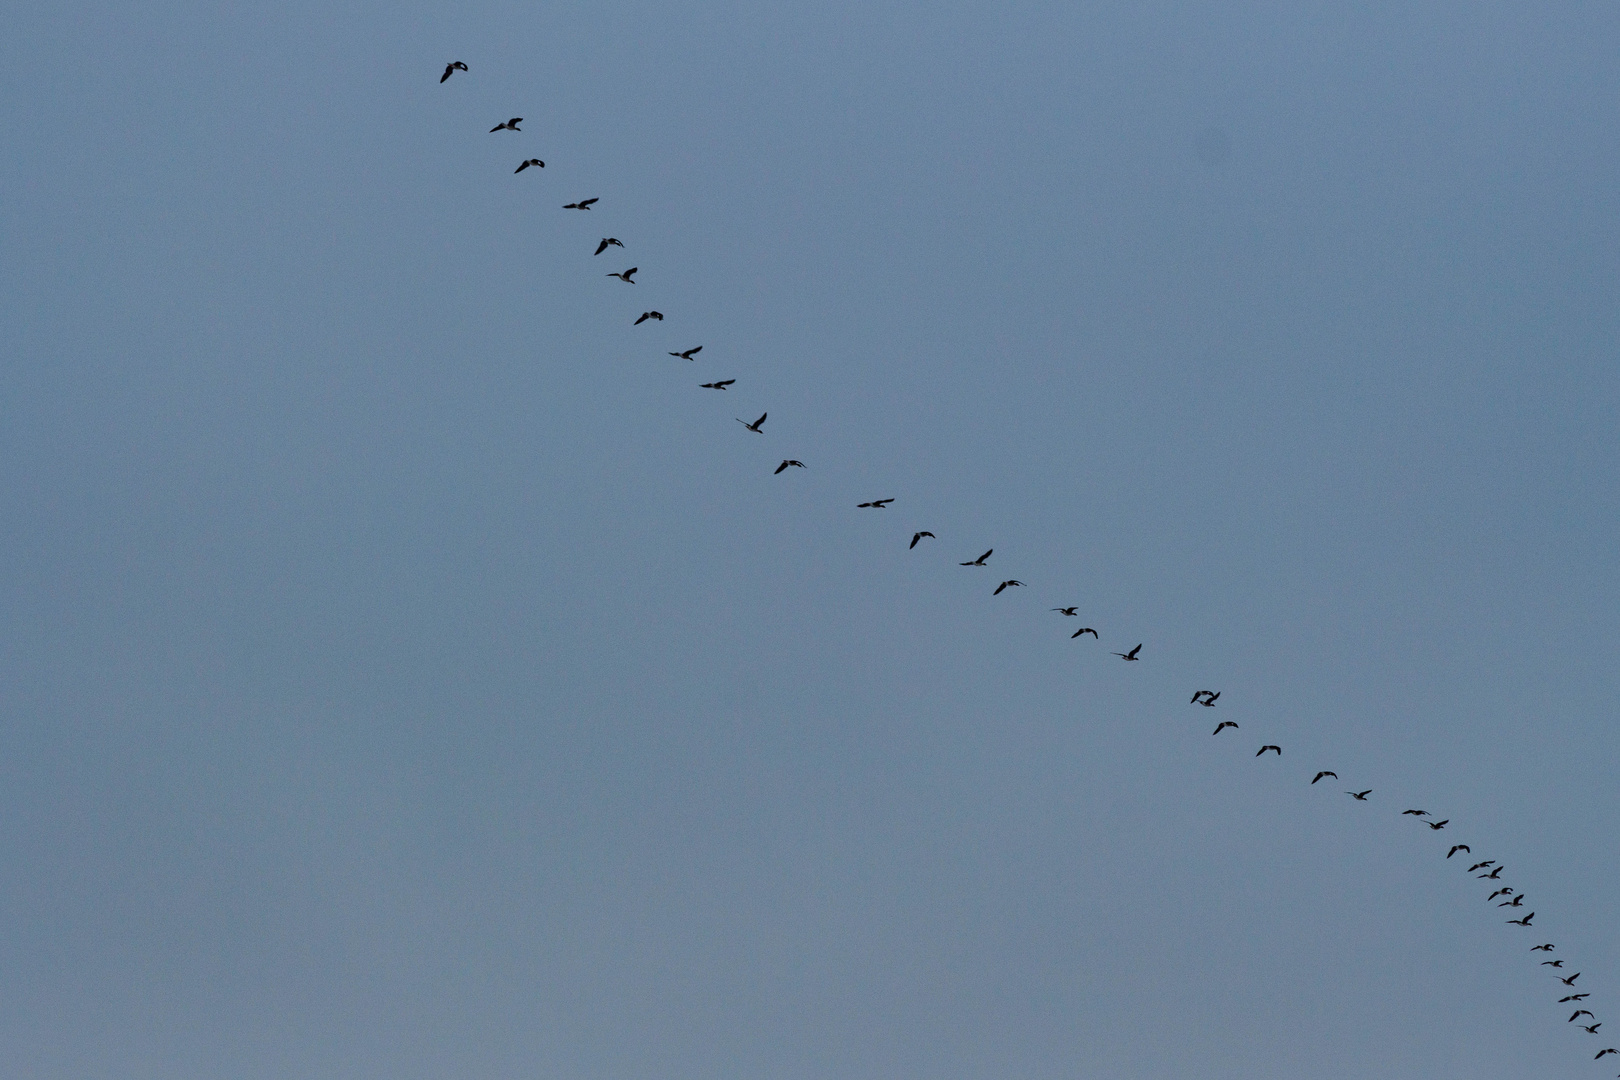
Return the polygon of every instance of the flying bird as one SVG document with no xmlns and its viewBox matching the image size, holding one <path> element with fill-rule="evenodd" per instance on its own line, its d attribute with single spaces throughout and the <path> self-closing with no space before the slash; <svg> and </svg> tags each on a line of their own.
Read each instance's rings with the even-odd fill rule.
<svg viewBox="0 0 1620 1080">
<path fill-rule="evenodd" d="M 665 318 L 662 313 L 657 311 L 648 311 L 643 313 L 632 325 L 640 325 L 641 323 L 650 319 L 661 321 Z"/>
<path fill-rule="evenodd" d="M 441 78 L 441 84 L 450 78 L 453 73 L 458 70 L 463 71 L 467 71 L 469 67 L 460 61 L 448 63 Z"/>
<path fill-rule="evenodd" d="M 1565 1022 L 1572 1023 L 1582 1015 L 1591 1016 L 1595 1020 L 1595 1015 L 1589 1011 L 1584 1009 L 1580 1009 L 1573 1013 L 1571 1017 Z"/>
<path fill-rule="evenodd" d="M 729 379 L 716 382 L 704 384 L 700 384 L 700 388 L 707 388 L 720 390 L 724 390 L 730 385 L 735 383 L 736 379 Z"/>
<path fill-rule="evenodd" d="M 1112 653 L 1119 657 L 1126 661 L 1135 661 L 1139 660 L 1138 654 L 1143 645 L 1140 643 L 1128 653 Z"/>
<path fill-rule="evenodd" d="M 1220 696 L 1220 692 L 1204 690 L 1198 690 L 1191 700 L 1191 704 L 1200 704 L 1212 707 L 1216 699 Z"/>
<path fill-rule="evenodd" d="M 1083 634 L 1090 633 L 1096 639 L 1100 640 L 1098 633 L 1094 628 L 1084 627 L 1078 630 L 1071 636 L 1071 640 L 1077 638 Z"/>
<path fill-rule="evenodd" d="M 807 467 L 800 461 L 791 459 L 787 459 L 782 461 L 775 471 L 773 475 L 781 473 L 790 467 L 794 467 L 803 469 Z"/>
<path fill-rule="evenodd" d="M 1613 1048 L 1609 1048 L 1599 1052 L 1593 1060 L 1597 1060 L 1608 1054 L 1620 1054 L 1620 1050 Z"/>
<path fill-rule="evenodd" d="M 1460 844 L 1454 845 L 1448 853 L 1447 860 L 1460 850 L 1469 852 L 1471 855 L 1471 849 L 1467 846 L 1469 845 Z"/>
<path fill-rule="evenodd" d="M 1592 995 L 1589 993 L 1582 993 L 1580 994 L 1570 995 L 1560 999 L 1558 1003 L 1579 1002 Z"/>
<path fill-rule="evenodd" d="M 1567 986 L 1572 987 L 1574 983 L 1579 977 L 1581 973 L 1578 972 L 1573 975 L 1566 978 L 1560 978 L 1559 981 Z"/>
<path fill-rule="evenodd" d="M 1472 872 L 1481 869 L 1495 865 L 1495 860 L 1488 860 L 1474 864 L 1474 865 L 1469 868 L 1468 872 Z"/>
<path fill-rule="evenodd" d="M 1217 699 L 1221 696 L 1221 692 L 1216 692 L 1205 697 L 1201 704 L 1206 707 L 1213 707 Z"/>
<path fill-rule="evenodd" d="M 1556 945 L 1549 943 L 1547 944 L 1539 945 L 1531 948 L 1531 951 L 1553 951 Z"/>
<path fill-rule="evenodd" d="M 1496 897 L 1503 895 L 1511 895 L 1513 891 L 1512 888 L 1503 888 L 1494 892 L 1487 897 L 1488 902 L 1496 899 Z"/>
<path fill-rule="evenodd" d="M 617 278 L 626 283 L 634 284 L 633 275 L 638 272 L 639 267 L 633 267 L 625 271 L 614 273 L 610 273 L 604 276 L 609 276 Z"/>
<path fill-rule="evenodd" d="M 908 549 L 914 549 L 922 537 L 935 538 L 934 534 L 929 531 L 919 531 L 914 534 Z"/>
<path fill-rule="evenodd" d="M 893 498 L 884 498 L 860 504 L 857 504 L 857 508 L 876 508 L 881 509 L 886 508 L 887 504 L 896 500 Z"/>
<path fill-rule="evenodd" d="M 1596 1034 L 1598 1028 L 1602 1026 L 1601 1022 L 1588 1026 L 1582 1025 L 1583 1030 L 1590 1034 Z"/>
<path fill-rule="evenodd" d="M 1499 907 L 1504 906 L 1521 907 L 1525 894 L 1520 893 L 1511 900 L 1498 905 Z"/>
<path fill-rule="evenodd" d="M 1437 822 L 1425 822 L 1423 823 L 1433 830 L 1438 831 L 1444 828 L 1449 823 L 1449 819 L 1445 819 Z"/>
<path fill-rule="evenodd" d="M 998 595 L 1004 590 L 1009 587 L 1020 587 L 1025 586 L 1023 582 L 1013 579 L 1009 579 L 1000 583 L 992 595 Z"/>
<path fill-rule="evenodd" d="M 696 353 L 702 351 L 702 345 L 679 352 L 669 352 L 670 356 L 689 360 L 693 361 Z M 632 269 L 631 273 L 635 272 Z"/>
<path fill-rule="evenodd" d="M 522 122 L 523 118 L 519 117 L 514 117 L 505 122 L 499 124 L 490 130 L 490 134 L 496 132 L 503 130 L 519 131 L 521 130 L 517 125 Z"/>
<path fill-rule="evenodd" d="M 1212 733 L 1212 735 L 1217 735 L 1224 729 L 1229 727 L 1235 729 L 1239 727 L 1237 723 L 1229 721 L 1222 721 Z"/>
<path fill-rule="evenodd" d="M 1515 920 L 1507 920 L 1508 924 L 1521 925 L 1519 926 L 1529 927 L 1536 912 L 1532 912 L 1521 919 Z"/>
<path fill-rule="evenodd" d="M 1478 877 L 1486 879 L 1496 880 L 1505 867 L 1501 866 L 1498 866 L 1488 874 L 1478 875 Z"/>
<path fill-rule="evenodd" d="M 1370 794 L 1372 789 L 1368 789 L 1361 792 L 1352 792 L 1350 791 L 1344 792 L 1348 795 L 1350 795 L 1358 801 L 1366 801 L 1366 797 Z"/>
<path fill-rule="evenodd" d="M 523 161 L 514 173 L 520 173 L 526 169 L 532 167 L 545 168 L 545 163 L 541 160 L 536 158 Z"/>
<path fill-rule="evenodd" d="M 983 566 L 987 565 L 986 561 L 994 551 L 991 548 L 975 560 L 960 563 L 961 566 Z"/>
<path fill-rule="evenodd" d="M 577 202 L 563 205 L 564 209 L 589 210 L 594 203 L 599 201 L 599 197 L 592 197 L 592 198 L 581 200 Z"/>
<path fill-rule="evenodd" d="M 769 413 L 762 413 L 761 417 L 751 424 L 741 420 L 740 418 L 735 418 L 738 422 L 743 423 L 747 429 L 756 433 L 762 433 L 761 426 Z"/>
<path fill-rule="evenodd" d="M 1063 614 L 1061 615 L 1072 617 L 1077 615 L 1077 605 L 1070 607 L 1063 607 L 1048 609 Z"/>
<path fill-rule="evenodd" d="M 1564 965 L 1562 960 L 1543 961 L 1541 966 L 1552 966 L 1556 968 L 1560 968 Z"/>
<path fill-rule="evenodd" d="M 1257 752 L 1256 756 L 1258 757 L 1264 754 L 1267 750 L 1274 751 L 1280 758 L 1281 750 L 1280 746 L 1268 744 L 1264 746 Z"/>
<path fill-rule="evenodd" d="M 1403 815 L 1428 816 L 1428 812 L 1423 810 L 1408 809 L 1402 812 Z"/>
<path fill-rule="evenodd" d="M 598 247 L 593 254 L 600 255 L 607 247 L 612 246 L 623 248 L 624 246 L 618 239 L 609 237 L 610 238 L 602 238 Z"/>
<path fill-rule="evenodd" d="M 1325 777 L 1332 777 L 1336 779 L 1338 778 L 1336 772 L 1328 771 L 1319 771 L 1310 783 L 1313 785 Z"/>
</svg>

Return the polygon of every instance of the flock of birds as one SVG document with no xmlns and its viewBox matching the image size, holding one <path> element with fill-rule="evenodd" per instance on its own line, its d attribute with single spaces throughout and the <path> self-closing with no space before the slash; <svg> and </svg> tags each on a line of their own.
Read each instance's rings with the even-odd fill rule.
<svg viewBox="0 0 1620 1080">
<path fill-rule="evenodd" d="M 1540 965 L 1547 968 L 1566 992 L 1556 1003 L 1577 1006 L 1565 1023 L 1574 1024 L 1584 1018 L 1592 1022 L 1577 1025 L 1585 1033 L 1596 1036 L 1603 1025 L 1583 1004 L 1592 994 L 1574 990 L 1582 971 L 1563 976 L 1565 961 L 1561 958 L 1541 960 Z M 1490 858 L 1468 866 L 1467 872 L 1498 887 L 1485 898 L 1499 908 L 1524 909 L 1525 893 L 1502 883 L 1503 865 Z M 1429 810 L 1404 809 L 1400 816 L 1411 816 L 1436 833 L 1451 825 L 1450 819 L 1433 820 Z M 1221 691 L 1199 690 L 1191 698 L 1190 705 L 1214 708 L 1221 696 Z M 513 117 L 490 128 L 490 134 L 504 131 L 521 132 L 522 117 Z M 761 435 L 769 412 L 764 412 L 755 421 L 734 418 L 749 431 Z M 897 499 L 889 497 L 854 504 L 857 509 L 884 510 Z M 1519 917 L 1503 920 L 1508 925 L 1531 929 L 1537 911 L 1531 910 Z M 562 205 L 565 210 L 590 211 L 600 198 L 591 197 Z M 456 61 L 447 64 L 440 79 L 441 85 L 456 73 L 470 70 L 464 62 Z M 615 237 L 602 237 L 592 255 L 599 256 L 612 247 L 626 247 Z M 1126 662 L 1141 661 L 1142 642 L 1127 651 L 1110 653 Z M 632 286 L 640 267 L 605 274 Z M 976 558 L 958 563 L 963 567 L 988 567 L 993 547 Z M 679 351 L 668 351 L 669 356 L 695 362 L 702 345 Z M 806 469 L 805 463 L 796 459 L 783 459 L 773 472 L 777 476 L 791 468 Z M 634 327 L 649 321 L 664 321 L 663 313 L 648 309 L 633 321 Z M 699 388 L 724 391 L 737 382 L 729 378 L 699 384 Z M 1460 853 L 1473 857 L 1469 844 L 1451 844 L 1444 858 L 1448 861 Z M 999 582 L 991 595 L 999 595 L 1009 588 L 1024 587 L 1025 582 L 1010 578 Z M 938 539 L 932 531 L 924 530 L 914 532 L 908 547 L 914 550 L 923 539 Z M 1313 786 L 1325 779 L 1340 780 L 1335 770 L 1317 770 L 1309 783 Z M 546 167 L 544 162 L 536 157 L 522 160 L 515 172 Z M 1368 802 L 1375 789 L 1343 791 L 1354 801 Z M 1280 758 L 1283 752 L 1278 744 L 1263 744 L 1256 753 L 1257 758 L 1271 752 Z M 1241 728 L 1235 721 L 1220 720 L 1211 735 Z M 1553 954 L 1557 945 L 1549 942 L 1530 946 L 1531 953 Z M 1097 629 L 1083 626 L 1071 635 L 1072 640 L 1087 634 L 1100 641 Z M 1050 608 L 1064 617 L 1078 617 L 1078 606 Z M 1598 1049 L 1594 1060 L 1620 1054 L 1620 1047 Z"/>
</svg>

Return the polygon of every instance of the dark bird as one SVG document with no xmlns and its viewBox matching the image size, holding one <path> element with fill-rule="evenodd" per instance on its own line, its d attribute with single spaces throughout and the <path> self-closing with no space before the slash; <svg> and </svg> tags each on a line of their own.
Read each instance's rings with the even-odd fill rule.
<svg viewBox="0 0 1620 1080">
<path fill-rule="evenodd" d="M 914 549 L 922 537 L 935 538 L 934 534 L 929 531 L 920 531 L 915 533 L 907 550 Z"/>
<path fill-rule="evenodd" d="M 1589 993 L 1582 993 L 1580 994 L 1570 995 L 1560 999 L 1558 1003 L 1579 1002 L 1592 995 Z"/>
<path fill-rule="evenodd" d="M 1608 1054 L 1620 1054 L 1620 1050 L 1613 1048 L 1609 1048 L 1599 1052 L 1593 1060 L 1597 1060 Z"/>
<path fill-rule="evenodd" d="M 1313 785 L 1325 777 L 1332 777 L 1336 779 L 1338 778 L 1336 772 L 1328 771 L 1319 771 L 1310 783 Z"/>
<path fill-rule="evenodd" d="M 1237 723 L 1229 721 L 1224 721 L 1219 724 L 1212 734 L 1213 735 L 1217 735 L 1224 729 L 1229 727 L 1235 729 L 1239 727 Z"/>
<path fill-rule="evenodd" d="M 1262 747 L 1257 753 L 1256 757 L 1263 755 L 1267 750 L 1274 751 L 1280 758 L 1281 750 L 1280 746 L 1268 744 Z"/>
<path fill-rule="evenodd" d="M 1195 691 L 1195 694 L 1189 703 L 1197 704 L 1204 695 L 1213 693 L 1212 691 L 1204 690 Z"/>
<path fill-rule="evenodd" d="M 640 325 L 641 323 L 650 319 L 661 321 L 665 318 L 662 313 L 657 311 L 648 311 L 641 314 L 641 315 L 632 325 Z"/>
<path fill-rule="evenodd" d="M 1521 919 L 1515 920 L 1506 921 L 1511 924 L 1529 927 L 1536 912 L 1532 912 Z"/>
<path fill-rule="evenodd" d="M 1353 792 L 1347 791 L 1346 794 L 1351 796 L 1359 801 L 1366 801 L 1366 798 L 1373 789 L 1368 789 L 1361 792 Z"/>
<path fill-rule="evenodd" d="M 1009 587 L 1022 587 L 1025 583 L 1012 579 L 1001 582 L 992 595 L 998 595 L 1004 590 Z"/>
<path fill-rule="evenodd" d="M 987 565 L 986 561 L 994 551 L 991 548 L 975 560 L 960 563 L 961 566 L 983 566 Z"/>
<path fill-rule="evenodd" d="M 1474 864 L 1474 865 L 1469 868 L 1468 872 L 1471 872 L 1495 865 L 1495 860 L 1488 860 Z"/>
<path fill-rule="evenodd" d="M 1567 986 L 1572 987 L 1574 983 L 1579 977 L 1581 973 L 1578 972 L 1573 975 L 1566 978 L 1560 978 L 1559 981 Z"/>
<path fill-rule="evenodd" d="M 610 246 L 614 246 L 622 248 L 625 246 L 617 238 L 602 238 L 598 247 L 593 254 L 598 256 Z"/>
<path fill-rule="evenodd" d="M 773 475 L 781 473 L 790 467 L 805 468 L 807 467 L 800 461 L 792 459 L 787 459 L 782 461 L 775 471 Z"/>
<path fill-rule="evenodd" d="M 1582 1025 L 1583 1030 L 1590 1034 L 1596 1034 L 1598 1028 L 1602 1026 L 1601 1022 L 1588 1026 Z"/>
<path fill-rule="evenodd" d="M 502 130 L 520 131 L 521 130 L 517 125 L 522 122 L 523 118 L 519 117 L 514 117 L 505 122 L 499 124 L 490 130 L 490 134 Z"/>
<path fill-rule="evenodd" d="M 1217 699 L 1221 696 L 1221 692 L 1216 692 L 1205 697 L 1201 704 L 1206 707 L 1213 707 Z"/>
<path fill-rule="evenodd" d="M 639 267 L 633 267 L 625 271 L 614 273 L 610 273 L 604 276 L 609 276 L 617 278 L 627 283 L 634 284 L 633 275 L 638 272 Z"/>
<path fill-rule="evenodd" d="M 762 433 L 761 426 L 769 413 L 762 413 L 761 417 L 751 424 L 743 421 L 739 418 L 735 418 L 738 422 L 743 423 L 747 429 L 756 433 Z"/>
<path fill-rule="evenodd" d="M 1061 607 L 1048 610 L 1056 611 L 1065 616 L 1072 617 L 1077 615 L 1077 607 Z"/>
<path fill-rule="evenodd" d="M 1520 893 L 1510 901 L 1497 905 L 1500 906 L 1505 906 L 1520 907 L 1526 894 Z"/>
<path fill-rule="evenodd" d="M 1458 852 L 1459 850 L 1469 852 L 1471 855 L 1471 850 L 1467 845 L 1461 844 L 1453 846 L 1448 853 L 1447 858 L 1448 859 Z"/>
<path fill-rule="evenodd" d="M 1478 875 L 1480 878 L 1496 880 L 1505 867 L 1499 865 L 1488 874 Z"/>
<path fill-rule="evenodd" d="M 1487 902 L 1495 900 L 1497 896 L 1504 895 L 1511 895 L 1513 891 L 1511 888 L 1503 888 L 1494 892 L 1487 897 Z"/>
<path fill-rule="evenodd" d="M 1444 819 L 1437 822 L 1425 822 L 1423 823 L 1433 830 L 1438 831 L 1442 829 L 1449 823 L 1449 819 Z"/>
<path fill-rule="evenodd" d="M 545 163 L 541 160 L 536 158 L 523 161 L 514 173 L 520 173 L 526 169 L 532 167 L 545 168 Z"/>
<path fill-rule="evenodd" d="M 1546 961 L 1542 962 L 1541 966 L 1552 966 L 1556 968 L 1560 968 L 1564 965 L 1562 960 L 1553 960 L 1551 961 Z"/>
<path fill-rule="evenodd" d="M 884 498 L 860 504 L 857 504 L 857 508 L 876 508 L 881 509 L 886 508 L 887 504 L 896 500 L 893 498 Z"/>
<path fill-rule="evenodd" d="M 1404 815 L 1428 816 L 1428 811 L 1409 809 L 1401 813 Z"/>
<path fill-rule="evenodd" d="M 1084 627 L 1078 630 L 1071 636 L 1071 640 L 1077 638 L 1083 634 L 1090 633 L 1096 639 L 1100 640 L 1098 633 L 1094 628 Z"/>
<path fill-rule="evenodd" d="M 1591 1016 L 1595 1020 L 1595 1015 L 1589 1011 L 1584 1009 L 1580 1009 L 1573 1013 L 1571 1017 L 1565 1022 L 1572 1023 L 1582 1015 Z"/>
<path fill-rule="evenodd" d="M 1556 945 L 1549 943 L 1547 944 L 1539 945 L 1531 948 L 1531 951 L 1553 951 Z"/>
<path fill-rule="evenodd" d="M 670 356 L 694 361 L 695 354 L 703 350 L 701 345 L 681 352 L 669 352 Z"/>
<path fill-rule="evenodd" d="M 458 70 L 463 71 L 467 71 L 469 67 L 460 61 L 448 63 L 441 78 L 441 84 L 450 78 L 453 73 Z"/>
<path fill-rule="evenodd" d="M 1140 643 L 1128 653 L 1112 653 L 1119 657 L 1126 661 L 1135 661 L 1139 660 L 1138 654 L 1143 645 Z"/>
<path fill-rule="evenodd" d="M 736 379 L 729 379 L 716 382 L 704 384 L 700 384 L 700 388 L 707 388 L 720 390 L 724 390 L 730 385 L 735 383 Z"/>
<path fill-rule="evenodd" d="M 563 205 L 564 209 L 589 210 L 594 203 L 599 201 L 599 197 L 592 197 L 592 198 L 581 200 L 577 202 Z"/>
</svg>

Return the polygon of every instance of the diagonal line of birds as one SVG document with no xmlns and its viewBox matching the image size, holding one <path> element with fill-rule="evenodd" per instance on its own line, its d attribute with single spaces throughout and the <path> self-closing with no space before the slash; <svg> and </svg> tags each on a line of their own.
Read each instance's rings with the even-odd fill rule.
<svg viewBox="0 0 1620 1080">
<path fill-rule="evenodd" d="M 1526 909 L 1526 894 L 1509 884 L 1492 890 L 1485 899 L 1497 908 Z M 1492 859 L 1469 864 L 1466 872 L 1479 879 L 1499 883 L 1505 867 Z M 1399 817 L 1411 817 L 1434 833 L 1448 829 L 1450 818 L 1434 820 L 1429 810 L 1415 808 L 1400 810 Z M 1603 1025 L 1592 1012 L 1582 1006 L 1565 1021 L 1594 1036 Z M 1563 958 L 1540 961 L 1563 989 L 1573 989 L 1582 972 L 1562 976 Z M 1216 707 L 1222 691 L 1202 689 L 1193 694 L 1189 704 L 1206 708 Z M 596 244 L 592 256 L 600 256 L 610 248 L 626 249 L 626 244 L 616 237 L 602 237 Z M 513 117 L 495 124 L 488 132 L 522 132 L 523 117 Z M 1127 662 L 1143 661 L 1144 643 L 1138 643 L 1127 651 L 1114 651 L 1110 654 Z M 701 344 L 677 351 L 666 350 L 670 357 L 695 362 L 704 348 Z M 997 597 L 1011 589 L 1027 587 L 1024 581 L 1011 578 L 999 580 L 990 593 Z M 749 432 L 763 435 L 769 412 L 762 412 L 756 421 L 736 418 Z M 994 547 L 957 565 L 978 569 L 989 566 Z M 853 504 L 858 509 L 887 509 L 898 497 L 883 497 Z M 1372 804 L 1376 789 L 1343 790 L 1352 802 Z M 439 81 L 442 85 L 458 72 L 470 72 L 469 66 L 458 60 L 446 64 Z M 792 469 L 807 470 L 805 462 L 786 457 L 772 471 L 777 477 Z M 561 205 L 566 210 L 593 210 L 600 197 L 588 197 Z M 1520 916 L 1503 920 L 1506 925 L 1533 929 L 1534 909 Z M 634 327 L 650 321 L 663 322 L 666 315 L 656 310 L 644 311 L 631 322 Z M 918 530 L 910 538 L 908 550 L 915 551 L 922 540 L 939 540 L 934 531 Z M 737 383 L 735 377 L 696 384 L 701 389 L 725 390 Z M 1282 759 L 1283 749 L 1279 744 L 1262 744 L 1253 756 L 1260 759 L 1270 752 L 1275 759 Z M 1449 861 L 1459 854 L 1474 855 L 1468 843 L 1450 844 L 1443 860 Z M 604 275 L 634 285 L 638 266 Z M 1336 771 L 1319 768 L 1308 783 L 1311 787 L 1326 779 L 1340 780 Z M 523 159 L 514 172 L 546 168 L 538 157 Z M 1556 998 L 1558 1004 L 1581 1003 L 1592 994 L 1583 992 Z M 1211 734 L 1242 730 L 1237 722 L 1222 719 Z M 1097 630 L 1087 625 L 1069 635 L 1072 641 L 1088 634 L 1096 641 L 1101 641 Z M 1050 608 L 1063 617 L 1079 617 L 1078 604 Z M 1543 941 L 1530 947 L 1531 953 L 1553 954 L 1557 944 Z M 1594 1061 L 1611 1054 L 1620 1055 L 1620 1049 L 1600 1049 Z M 1574 1024 L 1583 1017 L 1593 1021 L 1589 1024 Z"/>
</svg>

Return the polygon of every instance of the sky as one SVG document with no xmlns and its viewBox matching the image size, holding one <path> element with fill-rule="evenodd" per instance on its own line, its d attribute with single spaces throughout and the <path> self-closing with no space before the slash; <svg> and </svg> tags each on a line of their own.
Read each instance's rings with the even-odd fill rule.
<svg viewBox="0 0 1620 1080">
<path fill-rule="evenodd" d="M 0 81 L 10 151 L 1 162 L 0 562 L 0 1054 L 12 1076 L 55 1078 L 939 1078 L 1608 1077 L 1620 1037 L 1619 728 L 1618 10 L 1606 3 L 647 4 L 65 3 L 11 9 Z M 1515 928 L 1464 862 L 1494 860 L 1537 918 Z M 1557 999 L 1578 990 L 1613 1040 L 1579 1031 Z"/>
</svg>

